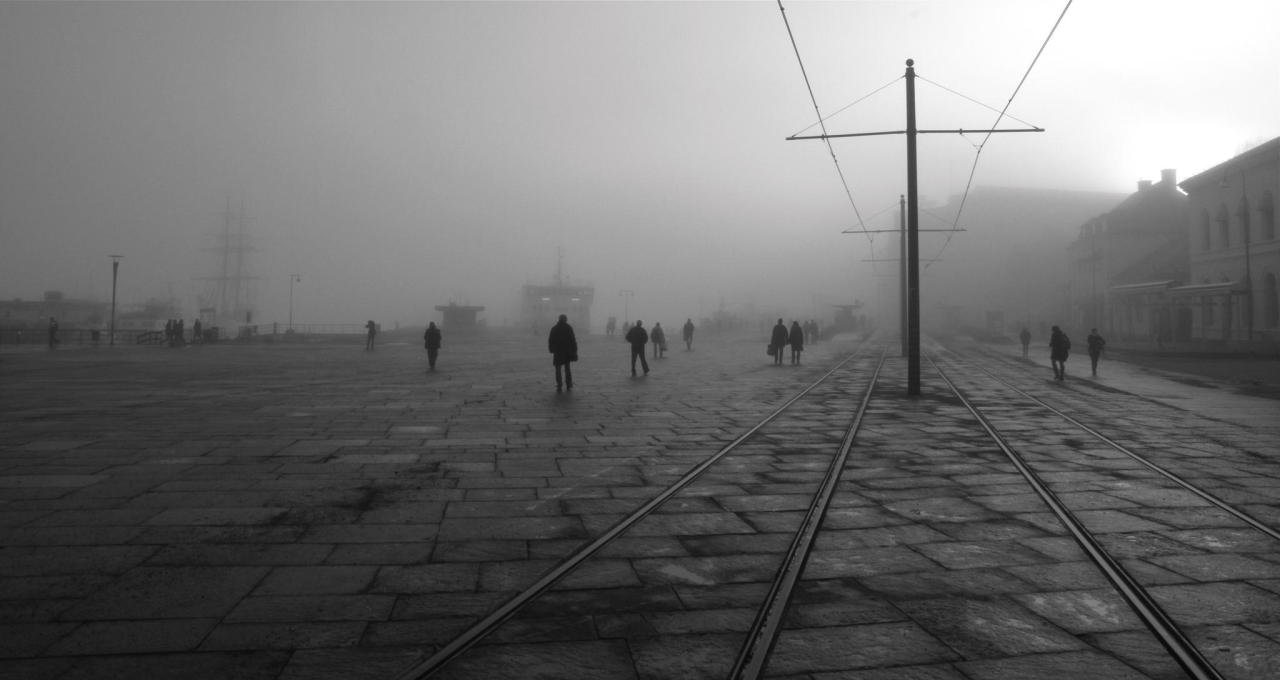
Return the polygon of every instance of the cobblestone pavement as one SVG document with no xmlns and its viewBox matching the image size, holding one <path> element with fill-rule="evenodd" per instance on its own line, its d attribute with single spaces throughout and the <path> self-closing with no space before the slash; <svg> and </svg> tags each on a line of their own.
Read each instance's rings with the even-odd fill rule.
<svg viewBox="0 0 1280 680">
<path fill-rule="evenodd" d="M 771 366 L 760 339 L 699 336 L 690 353 L 676 343 L 646 378 L 630 378 L 626 346 L 616 338 L 584 337 L 573 391 L 557 394 L 543 336 L 494 336 L 467 344 L 447 336 L 437 372 L 428 372 L 420 345 L 391 343 L 365 353 L 359 344 L 221 345 L 180 349 L 128 347 L 0 353 L 0 678 L 394 678 L 822 375 L 851 342 L 811 345 L 801 366 Z M 779 677 L 870 678 L 1180 677 L 1150 636 L 1128 615 L 1032 496 L 984 446 L 931 378 L 922 399 L 907 400 L 892 370 L 860 441 L 892 445 L 876 456 L 852 459 L 769 672 Z M 582 677 L 721 677 L 769 570 L 755 558 L 784 537 L 816 457 L 852 401 L 848 391 L 834 390 L 754 453 L 790 470 L 739 468 L 669 511 L 559 591 L 562 605 L 579 597 L 583 609 L 552 631 L 531 624 L 539 609 L 524 615 L 498 642 L 521 646 L 516 677 L 570 677 L 571 659 L 592 659 Z M 1042 464 L 1059 467 L 1054 480 L 1143 574 L 1229 678 L 1274 678 L 1280 662 L 1280 548 L 1187 499 L 1175 496 L 1056 424 L 1013 409 L 1004 425 L 1025 430 Z M 1111 362 L 1102 378 L 1056 385 L 1033 363 L 987 356 L 983 363 L 1192 477 L 1268 522 L 1280 526 L 1277 402 L 1172 381 Z M 675 598 L 655 610 L 628 599 L 639 582 L 655 584 L 640 600 Z M 994 385 L 967 373 L 964 387 L 999 402 Z M 1084 479 L 1085 468 L 1119 470 L 1128 479 Z"/>
</svg>

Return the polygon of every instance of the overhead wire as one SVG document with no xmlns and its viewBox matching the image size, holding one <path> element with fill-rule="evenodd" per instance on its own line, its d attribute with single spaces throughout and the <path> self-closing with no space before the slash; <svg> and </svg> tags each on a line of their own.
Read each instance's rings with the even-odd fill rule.
<svg viewBox="0 0 1280 680">
<path fill-rule="evenodd" d="M 949 233 L 945 241 L 939 249 L 937 255 L 924 265 L 926 270 L 932 261 L 936 261 L 952 240 L 971 189 L 977 166 L 983 149 L 1000 122 L 1006 115 L 1009 108 L 1026 81 L 1072 4 L 1072 0 L 1067 0 L 1066 4 L 1036 53 L 1020 80 L 981 143 L 977 145 L 973 161 L 962 197 L 956 212 L 953 224 L 953 231 Z"/>
<path fill-rule="evenodd" d="M 793 134 L 792 136 L 798 136 L 808 131 L 819 124 L 831 119 L 859 103 L 877 94 L 881 91 L 893 85 L 906 76 L 899 75 L 887 83 L 858 98 L 829 115 Z"/>
<path fill-rule="evenodd" d="M 828 132 L 810 80 L 808 76 L 794 35 L 781 0 L 776 0 L 783 20 L 817 118 L 817 124 L 821 128 L 824 140 L 849 202 L 853 210 L 859 226 L 866 235 L 874 253 L 874 238 L 867 230 L 861 214 L 858 209 L 848 182 L 839 163 L 832 143 L 827 136 Z"/>
</svg>

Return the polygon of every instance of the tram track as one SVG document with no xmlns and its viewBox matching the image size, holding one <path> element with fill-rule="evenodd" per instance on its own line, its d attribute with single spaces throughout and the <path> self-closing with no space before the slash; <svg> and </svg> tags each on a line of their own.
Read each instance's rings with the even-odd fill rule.
<svg viewBox="0 0 1280 680">
<path fill-rule="evenodd" d="M 397 680 L 418 680 L 433 677 L 493 633 L 516 614 L 641 522 L 654 514 L 720 463 L 766 431 L 767 427 L 821 386 L 828 384 L 844 367 L 865 356 L 859 347 L 825 373 L 788 399 L 773 411 L 678 479 L 609 529 L 562 560 L 558 565 L 457 636 L 431 656 L 396 676 Z M 864 411 L 869 403 L 885 354 L 882 349 L 857 408 L 857 412 L 843 432 L 838 450 L 832 456 L 818 490 L 812 497 L 801 524 L 785 552 L 781 564 L 734 663 L 733 677 L 748 678 L 760 677 L 770 649 L 777 636 L 782 616 L 831 499 Z"/>
<path fill-rule="evenodd" d="M 1188 675 L 1196 680 L 1219 680 L 1223 677 L 1141 583 L 1110 554 L 1094 534 L 1060 498 L 964 392 L 930 356 L 930 363 L 941 378 L 978 422 L 1036 493 L 1045 503 L 1089 558 L 1099 569 L 1132 610 Z M 1042 402 L 1004 382 L 998 381 L 1025 397 L 1043 406 Z M 1067 417 L 1068 421 L 1080 427 L 1079 422 Z M 1146 461 L 1141 462 L 1159 471 L 1157 467 Z M 1066 416 L 1061 411 L 1050 408 L 1056 414 Z M 1117 447 L 1129 456 L 1134 454 Z"/>
<path fill-rule="evenodd" d="M 887 393 L 879 375 L 887 357 L 882 350 L 873 366 L 865 347 L 855 351 L 641 505 L 397 678 L 562 677 L 557 674 L 524 673 L 523 663 L 578 663 L 566 677 L 612 676 L 588 658 L 594 649 L 641 677 L 671 677 L 653 655 L 672 652 L 670 643 L 653 644 L 652 621 L 750 615 L 750 624 L 721 619 L 715 633 L 696 634 L 697 676 L 752 680 L 808 670 L 795 642 L 816 619 L 793 611 L 793 594 L 807 591 L 810 607 L 815 594 L 884 592 L 884 621 L 868 627 L 925 644 L 920 659 L 963 664 L 986 657 L 946 638 L 961 622 L 938 621 L 933 604 L 914 593 L 895 594 L 894 574 L 914 569 L 927 589 L 930 578 L 948 579 L 946 534 L 963 536 L 966 511 L 980 522 L 1002 514 L 970 512 L 965 482 L 940 489 L 936 498 L 894 495 L 896 481 L 885 472 L 932 475 L 1004 475 L 998 468 L 1011 466 L 1069 536 L 1134 614 L 1133 631 L 1146 627 L 1173 661 L 1192 679 L 1224 678 L 1148 588 L 1069 505 L 1074 495 L 1068 486 L 1066 500 L 1035 468 L 1057 454 L 1040 451 L 1031 463 L 1019 451 L 1017 427 L 1011 437 L 944 367 L 929 358 L 937 377 L 927 402 L 949 414 L 941 421 L 926 408 L 902 408 L 902 400 Z M 1003 400 L 1011 418 L 1033 412 L 1058 420 L 1108 446 L 1162 480 L 1276 538 L 1276 531 L 1218 497 L 1134 452 L 1108 435 L 979 366 L 966 380 L 984 380 L 1017 397 Z M 810 564 L 817 538 L 827 530 L 828 508 L 844 493 L 844 513 L 884 517 L 882 527 L 919 521 L 918 528 L 901 534 L 906 542 L 937 540 L 936 547 L 870 549 L 844 567 L 837 563 L 851 538 L 847 531 Z M 885 428 L 909 426 L 927 437 L 944 436 L 962 416 L 970 421 L 962 444 L 946 443 L 949 453 L 937 473 L 929 453 L 910 452 L 910 444 L 887 436 Z M 733 542 L 735 528 L 704 532 L 679 525 L 679 513 L 718 505 L 723 513 L 754 524 L 737 537 L 759 543 Z M 687 553 L 643 555 L 617 549 L 635 536 L 668 539 L 687 548 Z M 1010 582 L 993 601 L 978 605 L 979 611 L 1013 611 L 1020 587 Z M 610 558 L 638 574 L 638 583 L 601 580 Z M 900 557 L 907 561 L 859 586 L 861 567 Z M 747 475 L 770 466 L 776 470 L 743 495 L 726 495 Z M 737 551 L 728 571 L 700 570 L 718 559 L 716 550 Z M 865 416 L 878 408 L 877 428 L 866 442 L 858 438 Z M 965 451 L 977 451 L 979 437 L 999 448 L 964 464 Z M 1007 516 L 999 521 L 1028 523 L 1052 535 L 1061 531 L 1037 520 Z M 1008 564 L 1037 564 L 1044 556 L 1013 555 Z M 750 504 L 775 495 L 792 494 L 776 507 Z M 789 634 L 791 647 L 773 669 L 775 650 Z M 903 664 L 914 652 L 906 648 L 896 653 L 875 652 Z M 956 499 L 957 515 L 941 515 L 947 499 Z M 992 546 L 1025 551 L 1012 541 L 994 540 Z M 825 470 L 813 485 L 820 451 Z M 853 651 L 845 659 L 857 666 L 866 662 Z M 646 522 L 674 519 L 640 533 Z M 536 651 L 530 649 L 551 640 L 567 640 Z M 1111 466 L 1127 473 L 1136 466 Z M 577 616 L 580 623 L 555 623 Z M 576 624 L 581 633 L 564 634 Z M 841 667 L 817 665 L 815 671 Z M 802 505 L 791 497 L 808 496 Z"/>
</svg>

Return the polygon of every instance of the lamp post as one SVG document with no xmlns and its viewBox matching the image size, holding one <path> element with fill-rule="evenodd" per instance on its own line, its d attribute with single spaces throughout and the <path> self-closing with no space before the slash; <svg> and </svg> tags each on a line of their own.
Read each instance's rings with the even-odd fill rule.
<svg viewBox="0 0 1280 680">
<path fill-rule="evenodd" d="M 300 274 L 289 274 L 290 282 L 289 311 L 288 331 L 292 331 L 293 315 L 293 292 L 294 284 L 300 281 Z"/>
<path fill-rule="evenodd" d="M 124 257 L 121 255 L 109 255 L 112 260 L 112 296 L 110 326 L 109 331 L 110 335 L 109 342 L 109 346 L 114 346 L 115 332 L 116 298 L 119 261 Z"/>
<path fill-rule="evenodd" d="M 625 289 L 619 291 L 619 295 L 624 297 L 624 325 L 630 322 L 628 310 L 630 297 L 634 297 L 634 291 Z"/>
</svg>

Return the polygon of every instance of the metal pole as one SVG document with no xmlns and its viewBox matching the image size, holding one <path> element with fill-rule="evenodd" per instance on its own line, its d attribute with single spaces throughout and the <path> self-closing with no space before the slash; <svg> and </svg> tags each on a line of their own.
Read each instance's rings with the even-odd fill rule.
<svg viewBox="0 0 1280 680">
<path fill-rule="evenodd" d="M 118 255 L 109 255 L 112 258 L 113 272 L 112 297 L 109 346 L 114 346 L 115 332 L 115 326 L 118 272 L 119 260 L 124 256 Z"/>
<path fill-rule="evenodd" d="M 908 378 L 907 395 L 912 396 L 920 395 L 920 315 L 919 282 L 918 202 L 915 97 L 913 59 L 907 59 L 905 77 L 906 82 L 907 202 L 907 259 L 908 319 Z"/>
<path fill-rule="evenodd" d="M 900 269 L 899 275 L 900 281 L 900 298 L 899 302 L 900 320 L 900 335 L 901 357 L 909 357 L 908 337 L 909 333 L 908 324 L 908 300 L 906 225 L 906 200 L 904 195 L 900 195 L 900 255 L 899 259 Z"/>
<path fill-rule="evenodd" d="M 291 273 L 290 278 L 289 316 L 288 329 L 291 332 L 293 323 L 293 290 L 295 282 L 300 282 L 300 275 Z"/>
</svg>

